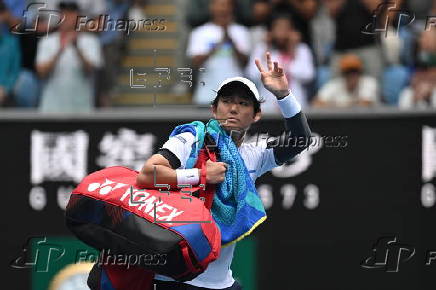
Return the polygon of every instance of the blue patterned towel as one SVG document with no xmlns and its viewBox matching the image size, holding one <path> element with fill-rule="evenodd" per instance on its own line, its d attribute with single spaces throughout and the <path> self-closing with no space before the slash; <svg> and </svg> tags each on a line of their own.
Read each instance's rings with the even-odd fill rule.
<svg viewBox="0 0 436 290">
<path fill-rule="evenodd" d="M 212 208 L 212 215 L 221 230 L 222 242 L 222 246 L 227 246 L 242 239 L 249 234 L 260 224 L 266 219 L 266 214 L 261 200 L 244 162 L 241 157 L 237 147 L 229 135 L 220 125 L 218 121 L 214 119 L 210 119 L 206 126 L 200 121 L 194 121 L 190 123 L 179 125 L 171 132 L 170 137 L 185 132 L 190 132 L 196 137 L 189 157 L 186 164 L 186 169 L 193 168 L 196 163 L 200 149 L 203 148 L 205 133 L 208 132 L 213 138 L 218 147 L 220 154 L 218 161 L 227 163 L 228 167 L 225 176 L 225 181 L 217 185 Z"/>
</svg>

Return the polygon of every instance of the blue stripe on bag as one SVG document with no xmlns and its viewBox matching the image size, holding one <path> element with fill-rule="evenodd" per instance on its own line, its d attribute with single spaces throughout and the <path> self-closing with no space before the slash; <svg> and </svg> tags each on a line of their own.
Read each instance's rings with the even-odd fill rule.
<svg viewBox="0 0 436 290">
<path fill-rule="evenodd" d="M 188 242 L 192 248 L 198 259 L 201 261 L 207 257 L 211 251 L 211 247 L 201 228 L 201 225 L 197 223 L 196 224 L 192 223 L 193 224 L 188 224 L 180 226 L 175 226 L 170 228 L 180 233 Z"/>
<path fill-rule="evenodd" d="M 115 290 L 109 278 L 106 273 L 106 271 L 102 270 L 101 273 L 101 280 L 100 282 L 101 290 Z"/>
</svg>

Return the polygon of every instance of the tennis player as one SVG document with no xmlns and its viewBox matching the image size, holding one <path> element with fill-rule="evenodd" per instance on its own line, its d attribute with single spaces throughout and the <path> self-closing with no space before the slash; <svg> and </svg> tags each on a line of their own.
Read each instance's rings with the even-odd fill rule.
<svg viewBox="0 0 436 290">
<path fill-rule="evenodd" d="M 256 178 L 291 159 L 304 150 L 308 146 L 273 146 L 278 142 L 273 140 L 253 143 L 244 142 L 245 133 L 253 123 L 258 122 L 261 118 L 261 110 L 260 105 L 262 101 L 255 85 L 250 80 L 240 77 L 227 79 L 222 82 L 211 105 L 212 115 L 229 134 L 236 145 L 254 184 Z M 137 179 L 138 186 L 149 187 L 154 185 L 154 167 L 156 171 L 156 183 L 174 186 L 178 184 L 186 184 L 199 185 L 199 169 L 195 168 L 187 169 L 185 167 L 191 151 L 192 145 L 195 141 L 194 135 L 189 132 L 184 132 L 169 138 L 158 151 L 147 160 Z M 261 75 L 262 84 L 276 97 L 284 119 L 284 127 L 290 136 L 310 139 L 311 133 L 300 105 L 288 89 L 288 81 L 282 67 L 276 62 L 272 61 L 269 52 L 266 52 L 266 68 L 264 68 L 259 60 L 254 60 Z M 235 290 L 242 289 L 241 285 L 234 279 L 230 268 L 236 243 L 222 248 L 219 258 L 210 264 L 204 272 L 191 281 L 183 282 L 178 282 L 169 277 L 156 274 L 154 281 L 157 290 L 179 290 L 220 289 Z M 217 184 L 225 181 L 225 175 L 228 165 L 222 162 L 213 162 L 208 160 L 206 164 L 206 181 L 210 184 Z"/>
</svg>

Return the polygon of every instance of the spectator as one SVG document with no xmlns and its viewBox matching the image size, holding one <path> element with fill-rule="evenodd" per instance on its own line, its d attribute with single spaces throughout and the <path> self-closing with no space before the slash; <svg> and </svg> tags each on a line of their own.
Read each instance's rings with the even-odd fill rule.
<svg viewBox="0 0 436 290">
<path fill-rule="evenodd" d="M 210 4 L 210 10 L 212 17 L 211 21 L 203 25 L 198 27 L 191 32 L 187 50 L 187 55 L 192 58 L 192 64 L 197 69 L 204 68 L 205 70 L 199 73 L 197 85 L 195 90 L 193 99 L 196 104 L 209 104 L 214 89 L 218 86 L 222 79 L 238 76 L 242 74 L 242 70 L 246 65 L 250 48 L 250 39 L 248 30 L 244 27 L 233 22 L 233 0 L 212 0 Z"/>
<path fill-rule="evenodd" d="M 98 16 L 103 15 L 107 9 L 106 6 L 106 0 L 91 0 L 93 1 L 87 0 L 43 0 L 41 1 L 37 1 L 35 2 L 42 3 L 46 3 L 47 5 L 47 9 L 55 9 L 60 6 L 59 5 L 61 2 L 66 3 L 73 3 L 77 5 L 83 14 L 92 18 L 98 18 Z"/>
<path fill-rule="evenodd" d="M 75 31 L 75 27 L 76 19 L 79 14 L 79 8 L 77 4 L 72 2 L 60 2 L 59 7 L 65 17 L 59 28 L 59 31 L 51 34 L 43 38 L 39 41 L 36 61 L 37 71 L 40 77 L 45 79 L 45 86 L 42 93 L 40 108 L 42 112 L 88 112 L 92 110 L 94 101 L 93 74 L 94 70 L 102 65 L 102 58 L 98 38 L 91 34 Z"/>
<path fill-rule="evenodd" d="M 114 27 L 117 20 L 125 19 L 129 11 L 130 4 L 124 0 L 107 0 L 108 8 L 108 22 L 111 21 L 112 25 L 108 26 L 110 28 L 100 33 L 100 42 L 102 46 L 102 51 L 104 59 L 104 66 L 99 71 L 97 77 L 97 92 L 98 100 L 97 104 L 102 107 L 109 107 L 114 93 L 114 88 L 116 83 L 122 56 L 123 56 L 125 43 L 125 35 L 123 32 L 119 31 Z"/>
<path fill-rule="evenodd" d="M 338 74 L 338 64 L 341 57 L 347 54 L 356 54 L 361 58 L 364 64 L 364 72 L 378 79 L 381 77 L 383 66 L 383 60 L 380 48 L 377 44 L 375 35 L 366 34 L 362 33 L 362 29 L 372 22 L 373 17 L 373 13 L 377 8 L 381 0 L 326 0 L 327 6 L 331 14 L 335 21 L 336 28 L 334 53 L 333 58 L 331 63 L 334 75 Z"/>
<path fill-rule="evenodd" d="M 43 36 L 46 31 L 48 25 L 42 21 L 42 17 L 40 17 L 36 23 L 36 12 L 31 16 L 24 13 L 26 9 L 26 0 L 6 0 L 5 3 L 10 13 L 8 27 L 12 32 L 18 32 L 16 36 L 20 44 L 21 66 L 18 77 L 13 89 L 12 94 L 14 98 L 13 105 L 21 107 L 36 107 L 38 103 L 40 91 L 40 85 L 36 74 L 35 61 L 38 36 Z M 32 30 L 36 27 L 36 31 Z"/>
<path fill-rule="evenodd" d="M 399 105 L 402 108 L 425 107 L 429 107 L 436 108 L 436 30 L 429 30 L 421 33 L 418 43 L 417 60 L 417 70 L 412 78 L 410 87 L 403 90 L 400 96 Z"/>
<path fill-rule="evenodd" d="M 331 71 L 330 64 L 333 52 L 335 41 L 335 23 L 330 14 L 326 5 L 327 1 L 322 1 L 319 5 L 316 15 L 312 18 L 311 25 L 312 47 L 315 58 L 315 62 L 317 67 L 316 80 L 316 86 L 315 91 L 319 90 L 322 86 L 330 80 L 331 76 Z"/>
<path fill-rule="evenodd" d="M 338 107 L 361 106 L 369 106 L 377 103 L 377 84 L 376 79 L 370 76 L 366 76 L 362 75 L 363 67 L 362 61 L 355 55 L 350 54 L 343 57 L 340 61 L 340 68 L 342 76 L 330 81 L 321 88 L 317 97 L 312 104 L 317 107 Z"/>
<path fill-rule="evenodd" d="M 407 66 L 412 64 L 414 37 L 409 25 L 407 25 L 414 17 L 398 12 L 403 11 L 408 11 L 405 0 L 396 0 L 386 4 L 383 10 L 380 21 L 387 27 L 385 32 L 381 35 L 380 41 L 383 54 L 385 67 L 383 71 L 381 90 L 384 102 L 390 105 L 397 105 L 400 92 L 408 85 L 410 77 L 410 72 Z"/>
<path fill-rule="evenodd" d="M 303 107 L 307 105 L 307 94 L 303 86 L 314 78 L 314 67 L 312 54 L 307 44 L 301 42 L 301 35 L 293 26 L 290 16 L 287 14 L 281 14 L 275 15 L 268 26 L 267 42 L 261 43 L 255 48 L 251 56 L 246 71 L 246 75 L 256 83 L 260 85 L 259 75 L 254 60 L 257 58 L 262 59 L 266 51 L 270 51 L 272 58 L 280 62 L 283 66 L 289 83 L 290 89 Z M 266 100 L 262 107 L 262 112 L 279 112 L 273 95 L 268 92 L 263 86 L 259 85 L 260 93 Z"/>
<path fill-rule="evenodd" d="M 17 79 L 19 73 L 20 67 L 20 52 L 19 43 L 17 39 L 13 36 L 8 33 L 6 29 L 0 29 L 0 54 L 1 58 L 0 65 L 0 105 L 2 105 L 6 102 L 11 100 L 10 96 L 14 85 Z M 2 27 L 8 23 L 10 14 L 6 7 L 4 3 L 0 1 L 0 27 Z"/>
<path fill-rule="evenodd" d="M 192 27 L 196 27 L 204 24 L 208 22 L 212 17 L 211 12 L 209 8 L 211 4 L 212 0 L 188 0 L 187 3 L 187 8 L 186 23 Z M 232 0 L 232 4 L 235 9 L 233 13 L 236 20 L 235 21 L 243 25 L 249 26 L 252 25 L 252 11 L 253 1 L 259 1 L 257 0 Z"/>
<path fill-rule="evenodd" d="M 251 37 L 251 43 L 253 47 L 259 43 L 265 41 L 267 32 L 266 26 L 271 15 L 272 6 L 269 0 L 254 0 L 252 7 L 250 7 L 251 11 L 251 20 L 252 26 L 249 28 Z"/>
<path fill-rule="evenodd" d="M 399 102 L 399 107 L 403 109 L 418 108 L 432 108 L 436 109 L 436 68 L 432 68 L 425 70 L 416 72 L 411 81 L 411 86 L 404 89 L 401 94 Z"/>
<path fill-rule="evenodd" d="M 330 15 L 325 2 L 324 2 L 319 5 L 316 15 L 313 18 L 311 24 L 311 31 L 313 48 L 314 54 L 316 58 L 316 63 L 319 65 L 325 65 L 330 63 L 330 59 L 335 41 L 335 25 L 334 21 Z"/>
<path fill-rule="evenodd" d="M 277 14 L 287 13 L 291 15 L 292 20 L 295 27 L 301 34 L 302 41 L 312 47 L 311 26 L 310 28 L 311 21 L 315 15 L 317 11 L 318 4 L 316 0 L 283 0 L 279 1 L 273 1 L 275 4 L 273 8 L 272 17 Z"/>
</svg>

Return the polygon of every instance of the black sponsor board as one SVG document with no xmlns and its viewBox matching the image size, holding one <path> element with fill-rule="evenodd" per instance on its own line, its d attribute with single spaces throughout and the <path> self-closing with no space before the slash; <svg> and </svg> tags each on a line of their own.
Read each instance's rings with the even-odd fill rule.
<svg viewBox="0 0 436 290">
<path fill-rule="evenodd" d="M 436 127 L 436 116 L 389 116 L 369 118 L 349 117 L 308 119 L 314 135 L 309 148 L 296 160 L 257 179 L 256 185 L 267 207 L 268 218 L 253 234 L 257 242 L 257 289 L 433 289 L 432 278 L 436 272 L 436 262 L 432 263 L 432 254 L 436 249 L 436 235 L 434 229 L 436 214 L 432 191 L 436 185 L 436 178 L 430 174 L 423 178 L 423 159 L 432 166 L 431 153 L 436 146 L 429 145 L 424 154 L 422 141 L 425 130 L 430 139 Z M 78 120 L 1 120 L 0 127 L 3 136 L 0 153 L 2 179 L 1 244 L 3 283 L 11 289 L 30 289 L 32 269 L 14 269 L 8 264 L 21 254 L 21 248 L 29 236 L 70 236 L 64 224 L 63 210 L 68 190 L 76 185 L 80 176 L 92 172 L 112 163 L 136 166 L 161 146 L 173 128 L 188 120 L 140 120 L 124 119 Z M 264 119 L 249 132 L 254 141 L 282 133 L 282 119 Z M 288 145 L 296 144 L 291 139 Z"/>
</svg>

